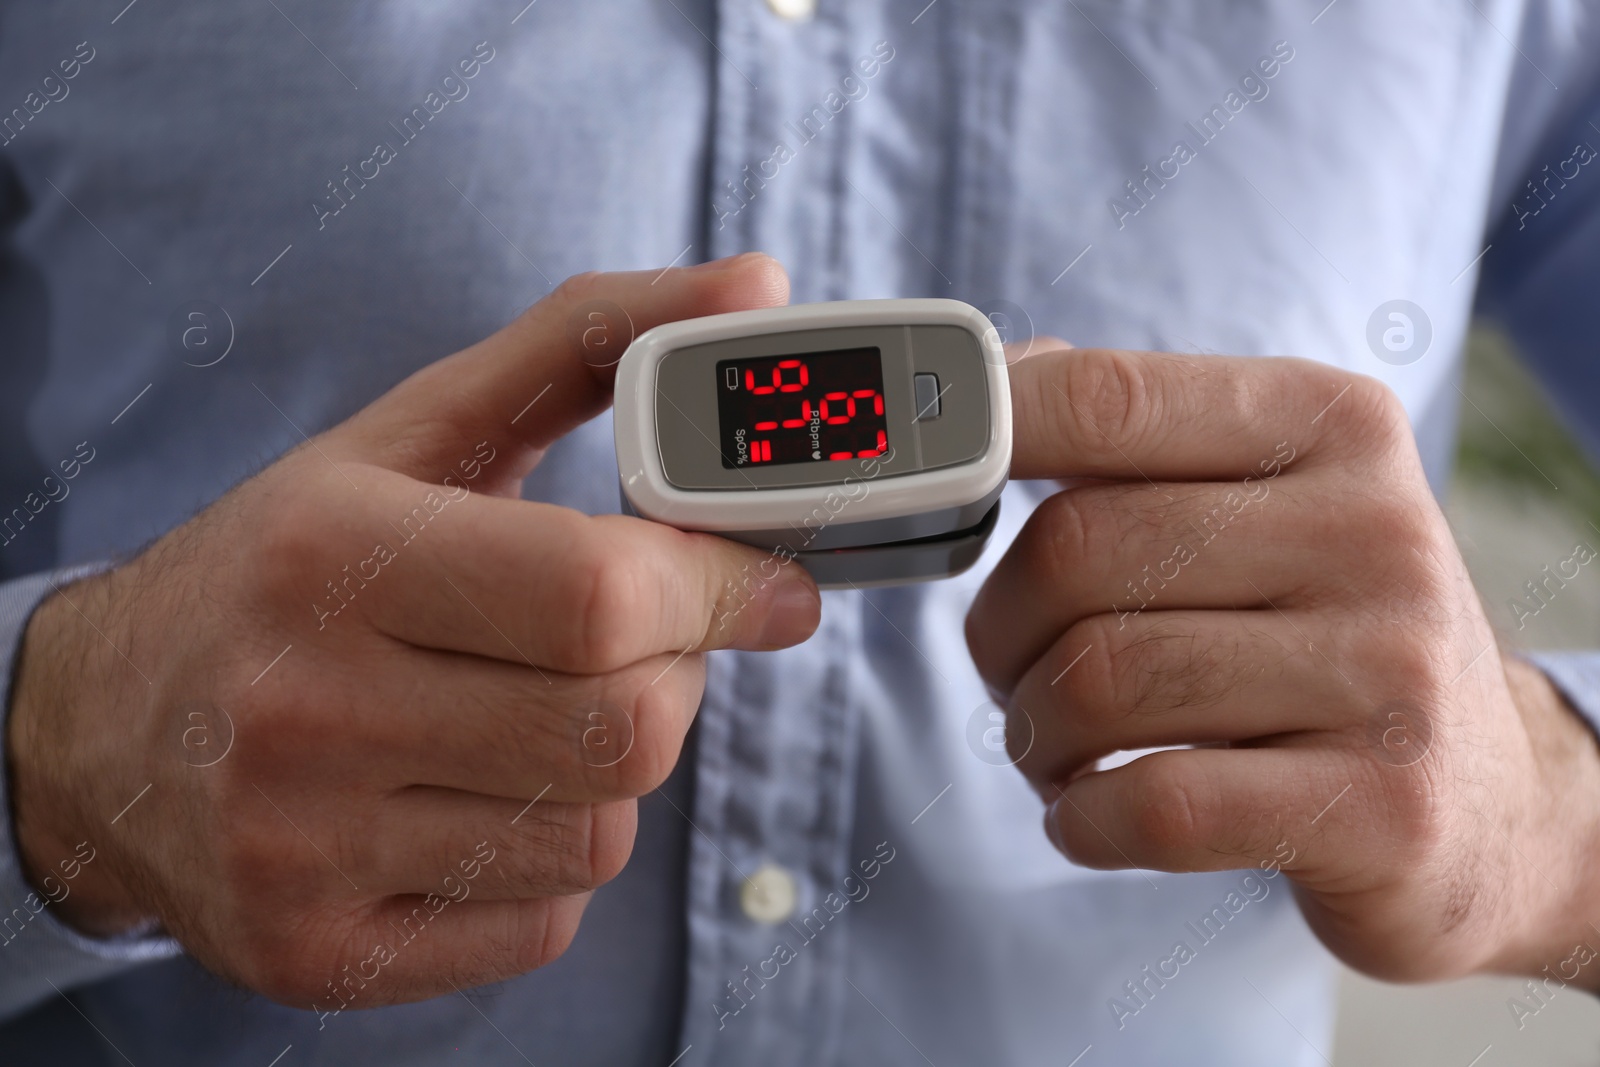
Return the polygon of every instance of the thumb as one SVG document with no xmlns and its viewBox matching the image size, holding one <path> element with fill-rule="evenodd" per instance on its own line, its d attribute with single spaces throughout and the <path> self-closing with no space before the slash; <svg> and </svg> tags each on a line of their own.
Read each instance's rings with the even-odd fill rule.
<svg viewBox="0 0 1600 1067">
<path fill-rule="evenodd" d="M 675 320 L 786 304 L 789 281 L 780 263 L 761 253 L 749 253 L 684 269 L 582 274 L 568 279 L 506 327 L 482 341 L 416 372 L 328 435 L 324 448 L 351 460 L 372 463 L 421 480 L 439 481 L 484 442 L 512 461 L 498 468 L 515 480 L 528 472 L 548 445 L 601 412 L 610 402 L 615 366 L 631 340 L 654 326 Z"/>
</svg>

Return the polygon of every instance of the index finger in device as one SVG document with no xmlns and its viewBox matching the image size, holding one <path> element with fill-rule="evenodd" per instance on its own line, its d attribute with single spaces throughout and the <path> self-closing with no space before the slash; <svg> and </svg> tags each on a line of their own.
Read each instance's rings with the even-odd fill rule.
<svg viewBox="0 0 1600 1067">
<path fill-rule="evenodd" d="M 1064 339 L 1051 335 L 1039 335 L 1028 340 L 1006 342 L 1003 347 L 1006 362 L 1009 367 L 1024 359 L 1048 353 L 1075 349 L 1074 345 Z"/>
<path fill-rule="evenodd" d="M 419 646 L 470 653 L 576 673 L 606 673 L 662 652 L 683 653 L 719 648 L 774 649 L 809 638 L 820 618 L 820 595 L 805 569 L 773 554 L 706 534 L 685 532 L 629 516 L 590 516 L 558 506 L 474 494 L 449 505 L 424 532 L 394 547 L 395 581 L 377 580 L 369 611 L 375 624 L 390 635 Z"/>
<path fill-rule="evenodd" d="M 1014 423 L 1012 477 L 1020 479 L 1078 476 L 1178 480 L 1218 480 L 1258 473 L 1262 462 L 1282 461 L 1284 449 L 1304 463 L 1314 463 L 1336 443 L 1342 455 L 1411 438 L 1405 413 L 1391 391 L 1376 380 L 1305 360 L 1274 357 L 1195 356 L 1102 349 L 1040 351 L 1010 367 Z"/>
<path fill-rule="evenodd" d="M 550 443 L 602 411 L 610 399 L 616 361 L 634 337 L 664 322 L 787 303 L 788 279 L 779 263 L 764 254 L 749 253 L 688 268 L 578 275 L 568 279 L 500 331 L 413 374 L 330 434 L 328 452 L 369 462 L 424 480 L 438 481 L 482 442 L 513 457 L 495 470 L 496 480 L 522 476 Z"/>
</svg>

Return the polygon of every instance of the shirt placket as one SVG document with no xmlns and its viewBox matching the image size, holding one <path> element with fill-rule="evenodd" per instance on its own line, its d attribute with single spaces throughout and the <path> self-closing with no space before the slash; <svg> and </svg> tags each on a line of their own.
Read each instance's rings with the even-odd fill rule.
<svg viewBox="0 0 1600 1067">
<path fill-rule="evenodd" d="M 688 953 L 681 1046 L 684 1064 L 806 1066 L 836 1059 L 848 945 L 848 917 L 829 910 L 849 869 L 859 722 L 849 691 L 850 651 L 860 642 L 859 597 L 828 593 L 819 632 L 800 648 L 773 654 L 720 653 L 712 656 L 700 715 L 687 896 Z M 833 13 L 796 2 L 770 4 L 762 0 L 718 0 L 711 36 L 716 89 L 707 184 L 706 250 L 712 257 L 759 249 L 776 255 L 790 271 L 794 301 L 840 296 L 840 197 L 846 131 L 839 127 L 810 138 L 803 118 L 838 76 L 844 32 Z"/>
<path fill-rule="evenodd" d="M 851 855 L 860 713 L 850 682 L 863 637 L 863 600 L 854 592 L 828 593 L 818 634 L 800 648 L 776 654 L 713 655 L 700 716 L 688 888 L 688 956 L 681 1050 L 686 1064 L 814 1065 L 838 1059 L 845 997 L 856 997 L 848 982 L 851 912 L 841 905 L 844 880 L 860 857 Z M 716 91 L 707 182 L 706 247 L 711 257 L 758 249 L 776 255 L 789 270 L 795 302 L 856 296 L 850 221 L 878 207 L 860 188 L 861 138 L 870 119 L 858 102 L 831 111 L 827 97 L 877 41 L 898 34 L 908 51 L 922 33 L 929 57 L 943 53 L 964 72 L 996 57 L 950 33 L 946 18 L 981 21 L 963 6 L 921 28 L 910 25 L 914 10 L 888 25 L 892 5 L 821 3 L 804 21 L 782 17 L 799 4 L 719 0 L 712 36 Z M 955 215 L 940 227 L 946 242 L 960 237 L 964 277 L 995 272 L 986 255 L 997 231 L 992 145 L 962 138 L 963 151 Z M 959 125 L 970 133 L 994 126 L 1005 103 L 988 91 L 960 101 Z M 916 249 L 890 242 L 890 252 L 923 261 Z M 890 92 L 884 79 L 872 91 Z"/>
<path fill-rule="evenodd" d="M 712 59 L 716 86 L 706 204 L 707 251 L 713 257 L 754 250 L 772 253 L 790 272 L 792 301 L 803 302 L 842 298 L 847 284 L 843 276 L 845 164 L 852 116 L 828 109 L 829 94 L 848 70 L 852 48 L 861 48 L 854 24 L 859 18 L 846 3 L 807 4 L 796 0 L 717 0 L 715 27 L 707 28 L 715 43 Z"/>
<path fill-rule="evenodd" d="M 822 624 L 811 642 L 778 654 L 723 653 L 713 656 L 700 717 L 688 891 L 689 952 L 683 1037 L 686 1063 L 796 1065 L 830 1062 L 836 1050 L 848 943 L 848 918 L 830 909 L 851 866 L 848 851 L 853 814 L 858 724 L 849 684 L 849 651 L 859 640 L 859 597 L 827 593 Z"/>
</svg>

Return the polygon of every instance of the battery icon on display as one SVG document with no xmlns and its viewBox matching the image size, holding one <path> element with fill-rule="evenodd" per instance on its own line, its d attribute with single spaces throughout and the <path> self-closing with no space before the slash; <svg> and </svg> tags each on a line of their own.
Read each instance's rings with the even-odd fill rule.
<svg viewBox="0 0 1600 1067">
<path fill-rule="evenodd" d="M 725 372 L 726 386 L 729 391 L 736 391 L 739 386 L 739 380 L 738 369 L 735 367 L 728 367 Z"/>
</svg>

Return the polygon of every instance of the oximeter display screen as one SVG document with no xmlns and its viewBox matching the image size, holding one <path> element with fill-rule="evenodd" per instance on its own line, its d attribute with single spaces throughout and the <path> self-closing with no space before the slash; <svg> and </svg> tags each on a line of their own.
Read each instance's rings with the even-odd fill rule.
<svg viewBox="0 0 1600 1067">
<path fill-rule="evenodd" d="M 871 347 L 798 355 L 725 360 L 716 363 L 721 455 L 724 467 L 837 461 L 880 456 L 888 450 L 881 350 Z"/>
</svg>

